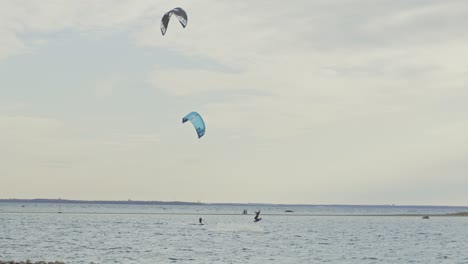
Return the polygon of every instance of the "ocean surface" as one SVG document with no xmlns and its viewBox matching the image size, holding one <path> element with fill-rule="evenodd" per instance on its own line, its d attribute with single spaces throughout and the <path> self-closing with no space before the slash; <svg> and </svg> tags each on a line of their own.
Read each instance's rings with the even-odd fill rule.
<svg viewBox="0 0 468 264">
<path fill-rule="evenodd" d="M 0 203 L 0 260 L 64 261 L 70 263 L 290 263 L 468 263 L 468 217 L 431 216 L 427 221 L 416 214 L 429 215 L 462 212 L 468 212 L 468 207 L 333 206 L 217 205 L 135 205 Z M 254 210 L 261 210 L 262 221 L 253 223 Z M 199 216 L 203 218 L 205 225 L 198 225 Z M 248 215 L 242 215 L 243 210 L 248 210 Z M 394 216 L 380 216 L 387 213 Z M 403 217 L 399 214 L 412 214 Z"/>
</svg>

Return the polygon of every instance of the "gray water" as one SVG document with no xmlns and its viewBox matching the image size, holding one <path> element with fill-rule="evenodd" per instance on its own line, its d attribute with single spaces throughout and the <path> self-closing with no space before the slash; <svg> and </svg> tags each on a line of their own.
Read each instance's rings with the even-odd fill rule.
<svg viewBox="0 0 468 264">
<path fill-rule="evenodd" d="M 468 263 L 468 217 L 432 217 L 427 221 L 418 216 L 374 216 L 380 214 L 435 214 L 468 211 L 468 208 L 438 207 L 419 207 L 301 206 L 215 206 L 211 205 L 183 206 L 129 205 L 32 204 L 0 203 L 0 260 L 59 260 L 71 263 L 285 263 Z M 253 223 L 253 210 L 261 209 L 262 222 Z M 198 217 L 203 217 L 205 225 L 198 225 Z M 249 209 L 249 215 L 241 215 L 244 209 Z M 288 208 L 294 213 L 284 213 Z"/>
</svg>

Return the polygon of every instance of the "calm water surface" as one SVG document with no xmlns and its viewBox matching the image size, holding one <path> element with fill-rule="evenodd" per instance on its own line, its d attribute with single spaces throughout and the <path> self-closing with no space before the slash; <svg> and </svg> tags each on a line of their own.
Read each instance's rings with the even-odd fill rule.
<svg viewBox="0 0 468 264">
<path fill-rule="evenodd" d="M 276 263 L 468 263 L 468 217 L 435 217 L 425 220 L 418 216 L 355 216 L 361 214 L 430 214 L 468 211 L 468 208 L 432 207 L 371 207 L 299 206 L 295 207 L 273 206 L 182 206 L 120 205 L 34 204 L 0 203 L 0 260 L 60 260 L 72 263 Z M 256 208 L 262 210 L 262 221 L 253 224 L 253 212 Z M 203 217 L 205 225 L 198 225 L 198 217 Z M 249 209 L 249 215 L 241 215 L 244 209 Z M 292 209 L 293 213 L 283 213 L 287 209 Z"/>
</svg>

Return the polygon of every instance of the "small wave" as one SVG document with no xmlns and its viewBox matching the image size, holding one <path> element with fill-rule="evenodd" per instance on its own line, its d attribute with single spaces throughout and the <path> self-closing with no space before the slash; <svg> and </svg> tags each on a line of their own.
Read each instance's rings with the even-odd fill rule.
<svg viewBox="0 0 468 264">
<path fill-rule="evenodd" d="M 363 258 L 361 259 L 363 260 L 379 260 L 375 257 L 365 257 Z"/>
<path fill-rule="evenodd" d="M 213 231 L 235 231 L 258 232 L 263 232 L 263 228 L 260 227 L 262 226 L 256 225 L 237 225 L 233 224 L 227 225 L 229 224 L 224 224 L 222 225 L 218 225 L 214 227 L 209 228 L 208 230 Z"/>
</svg>

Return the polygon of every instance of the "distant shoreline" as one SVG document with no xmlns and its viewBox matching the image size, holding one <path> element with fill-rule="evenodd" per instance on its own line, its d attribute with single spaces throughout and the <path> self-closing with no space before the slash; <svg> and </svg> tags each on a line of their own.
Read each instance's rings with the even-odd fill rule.
<svg viewBox="0 0 468 264">
<path fill-rule="evenodd" d="M 118 204 L 149 205 L 199 205 L 203 203 L 190 202 L 174 201 L 140 201 L 126 200 L 128 201 L 122 200 L 80 200 L 58 199 L 47 199 L 39 198 L 37 199 L 0 199 L 0 203 L 50 203 L 73 204 Z"/>
<path fill-rule="evenodd" d="M 49 203 L 72 204 L 107 204 L 130 205 L 196 205 L 241 206 L 287 206 L 291 207 L 306 206 L 314 206 L 321 207 L 319 206 L 336 207 L 365 207 L 369 208 L 373 207 L 404 208 L 468 208 L 468 206 L 457 206 L 435 205 L 365 205 L 355 204 L 357 205 L 349 204 L 286 204 L 264 203 L 207 203 L 197 202 L 175 201 L 148 201 L 126 200 L 83 200 L 61 199 L 49 199 L 45 198 L 27 199 L 20 199 L 12 198 L 10 199 L 0 199 L 0 203 Z"/>
<path fill-rule="evenodd" d="M 148 201 L 118 200 L 114 201 L 104 200 L 79 200 L 57 199 L 0 199 L 0 203 L 33 204 L 73 204 L 116 205 L 155 205 L 178 206 L 194 206 L 198 205 L 211 206 L 281 206 L 293 208 L 302 206 L 317 207 L 331 207 L 342 208 L 351 207 L 372 208 L 419 209 L 423 208 L 432 209 L 457 209 L 458 212 L 446 213 L 385 213 L 379 214 L 374 213 L 364 214 L 360 213 L 352 214 L 328 214 L 320 213 L 314 214 L 294 213 L 293 211 L 284 213 L 263 213 L 263 215 L 276 216 L 293 216 L 316 217 L 328 216 L 355 217 L 468 217 L 468 206 L 429 206 L 425 205 L 421 206 L 415 205 L 340 205 L 324 205 L 302 204 L 278 204 L 256 203 L 205 203 L 174 201 Z M 59 212 L 65 214 L 138 214 L 161 215 L 199 215 L 199 212 L 195 213 L 158 212 L 143 213 L 139 212 L 131 212 L 127 213 L 117 212 L 116 213 L 110 212 L 96 213 L 98 212 Z M 204 215 L 240 215 L 236 213 L 201 213 Z M 0 212 L 3 213 L 33 213 L 25 211 L 23 212 Z M 33 212 L 48 214 L 58 212 Z"/>
</svg>

